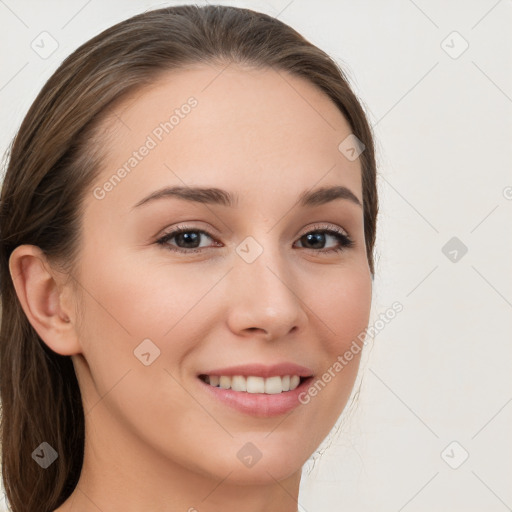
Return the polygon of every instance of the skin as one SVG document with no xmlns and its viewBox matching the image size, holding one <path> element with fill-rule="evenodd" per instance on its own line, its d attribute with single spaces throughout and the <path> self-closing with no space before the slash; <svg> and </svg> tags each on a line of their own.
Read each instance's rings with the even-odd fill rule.
<svg viewBox="0 0 512 512">
<path fill-rule="evenodd" d="M 11 273 L 25 313 L 44 342 L 55 352 L 72 357 L 82 394 L 86 416 L 86 442 L 84 466 L 77 488 L 58 511 L 196 511 L 296 512 L 302 466 L 333 427 L 348 400 L 357 373 L 360 353 L 308 403 L 284 415 L 268 418 L 251 417 L 210 399 L 195 376 L 206 369 L 254 362 L 266 364 L 289 361 L 309 367 L 318 378 L 368 325 L 373 287 L 364 244 L 363 208 L 347 200 L 336 200 L 320 206 L 301 208 L 295 205 L 304 189 L 343 184 L 362 201 L 360 160 L 348 161 L 337 147 L 352 131 L 332 101 L 306 80 L 281 72 L 230 65 L 227 69 L 212 65 L 200 65 L 165 74 L 156 83 L 126 98 L 104 124 L 107 156 L 97 186 L 102 186 L 170 113 L 193 95 L 199 103 L 102 201 L 95 198 L 91 190 L 84 203 L 82 248 L 75 279 L 83 293 L 81 302 L 75 287 L 50 265 L 36 246 L 18 246 L 10 260 Z M 167 185 L 218 187 L 239 195 L 238 206 L 207 205 L 176 198 L 165 198 L 132 210 L 133 205 L 152 192 Z M 176 253 L 154 242 L 182 222 L 211 234 L 201 236 L 201 253 Z M 336 226 L 350 235 L 355 246 L 326 254 L 322 249 L 340 246 L 338 240 L 329 234 L 315 247 L 302 238 L 319 222 L 325 230 Z M 250 265 L 234 251 L 247 236 L 252 236 L 264 250 Z M 160 356 L 146 367 L 134 355 L 134 350 L 148 337 L 160 349 Z M 249 441 L 261 451 L 263 457 L 250 469 L 241 463 L 236 452 Z M 167 244 L 180 248 L 177 237 Z"/>
</svg>

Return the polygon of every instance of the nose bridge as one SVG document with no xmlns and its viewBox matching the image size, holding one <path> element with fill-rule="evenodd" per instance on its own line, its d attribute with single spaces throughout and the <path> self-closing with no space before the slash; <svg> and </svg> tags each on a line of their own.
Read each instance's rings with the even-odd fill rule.
<svg viewBox="0 0 512 512">
<path fill-rule="evenodd" d="M 286 256 L 280 248 L 271 232 L 258 237 L 260 241 L 249 235 L 236 249 L 235 268 L 232 276 L 233 282 L 233 294 L 231 298 L 230 313 L 231 328 L 237 331 L 259 329 L 264 330 L 269 337 L 275 338 L 286 335 L 289 331 L 302 325 L 306 317 L 303 305 L 294 286 L 293 270 L 286 260 Z"/>
</svg>

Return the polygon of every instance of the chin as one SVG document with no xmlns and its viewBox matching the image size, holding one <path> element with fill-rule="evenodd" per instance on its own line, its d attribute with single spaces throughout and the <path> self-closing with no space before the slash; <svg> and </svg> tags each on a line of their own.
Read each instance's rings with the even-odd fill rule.
<svg viewBox="0 0 512 512">
<path fill-rule="evenodd" d="M 284 443 L 280 443 L 276 436 L 276 442 L 267 442 L 265 448 L 262 442 L 241 441 L 239 437 L 230 441 L 231 446 L 217 444 L 216 449 L 208 454 L 208 458 L 204 457 L 189 468 L 210 478 L 217 480 L 222 480 L 227 477 L 230 483 L 240 485 L 258 485 L 273 484 L 277 481 L 285 480 L 302 471 L 302 467 L 312 454 L 299 452 L 300 442 L 295 445 L 295 449 L 284 448 Z"/>
<path fill-rule="evenodd" d="M 262 485 L 275 484 L 276 481 L 282 481 L 288 479 L 298 472 L 302 471 L 302 464 L 292 464 L 286 460 L 279 460 L 273 455 L 272 460 L 268 460 L 265 464 L 262 459 L 252 467 L 246 467 L 241 464 L 233 466 L 227 471 L 233 471 L 229 476 L 229 482 L 239 485 Z M 227 472 L 221 476 L 226 477 Z"/>
</svg>

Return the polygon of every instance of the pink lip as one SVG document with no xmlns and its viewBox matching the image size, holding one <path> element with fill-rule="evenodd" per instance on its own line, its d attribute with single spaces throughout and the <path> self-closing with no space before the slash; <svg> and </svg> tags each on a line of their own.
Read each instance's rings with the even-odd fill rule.
<svg viewBox="0 0 512 512">
<path fill-rule="evenodd" d="M 278 394 L 252 393 L 235 391 L 212 386 L 198 378 L 199 385 L 214 399 L 234 409 L 246 414 L 257 417 L 270 417 L 285 414 L 291 411 L 301 404 L 299 398 L 300 394 L 306 392 L 313 378 L 313 376 L 303 380 L 296 389 Z M 297 367 L 295 366 L 292 372 L 286 374 L 293 374 L 297 375 Z M 254 375 L 253 370 L 249 373 Z"/>
<path fill-rule="evenodd" d="M 313 371 L 311 369 L 289 362 L 270 365 L 257 364 L 257 363 L 227 367 L 225 368 L 215 369 L 203 372 L 201 375 L 228 376 L 242 375 L 243 376 L 258 376 L 266 378 L 276 376 L 297 375 L 300 377 L 309 377 L 313 375 Z"/>
<path fill-rule="evenodd" d="M 203 389 L 215 399 L 243 413 L 258 417 L 267 417 L 281 415 L 289 412 L 301 404 L 299 397 L 302 392 L 306 391 L 313 377 L 313 371 L 306 367 L 289 362 L 271 365 L 257 364 L 257 363 L 213 369 L 197 375 L 222 376 L 233 376 L 237 375 L 248 376 L 257 376 L 265 378 L 275 376 L 298 375 L 302 381 L 296 389 L 278 394 L 252 393 L 235 391 L 212 386 L 198 378 Z"/>
</svg>

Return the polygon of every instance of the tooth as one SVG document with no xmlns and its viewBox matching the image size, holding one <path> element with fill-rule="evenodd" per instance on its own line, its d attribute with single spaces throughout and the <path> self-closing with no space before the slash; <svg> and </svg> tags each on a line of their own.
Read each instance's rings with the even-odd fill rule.
<svg viewBox="0 0 512 512">
<path fill-rule="evenodd" d="M 219 387 L 225 389 L 231 389 L 238 392 L 260 393 L 271 394 L 278 394 L 282 392 L 290 391 L 296 389 L 300 383 L 300 377 L 296 375 L 276 376 L 266 378 L 255 376 L 251 376 L 247 377 L 239 375 L 235 376 L 214 376 L 206 375 L 204 381 L 215 387 Z"/>
<path fill-rule="evenodd" d="M 232 378 L 231 385 L 231 389 L 235 391 L 244 391 L 244 393 L 247 389 L 246 378 L 243 376 L 233 376 Z"/>
<path fill-rule="evenodd" d="M 247 392 L 252 393 L 264 393 L 265 391 L 264 379 L 261 377 L 254 376 L 250 376 L 248 377 L 247 378 Z"/>
<path fill-rule="evenodd" d="M 229 376 L 220 376 L 220 378 L 219 383 L 221 388 L 228 389 L 231 387 L 231 377 Z"/>
<path fill-rule="evenodd" d="M 282 392 L 282 382 L 281 377 L 277 376 L 266 378 L 264 384 L 265 393 L 270 394 L 277 394 Z"/>
<path fill-rule="evenodd" d="M 294 390 L 299 384 L 300 382 L 300 377 L 296 375 L 294 375 L 290 377 L 290 390 Z"/>
</svg>

